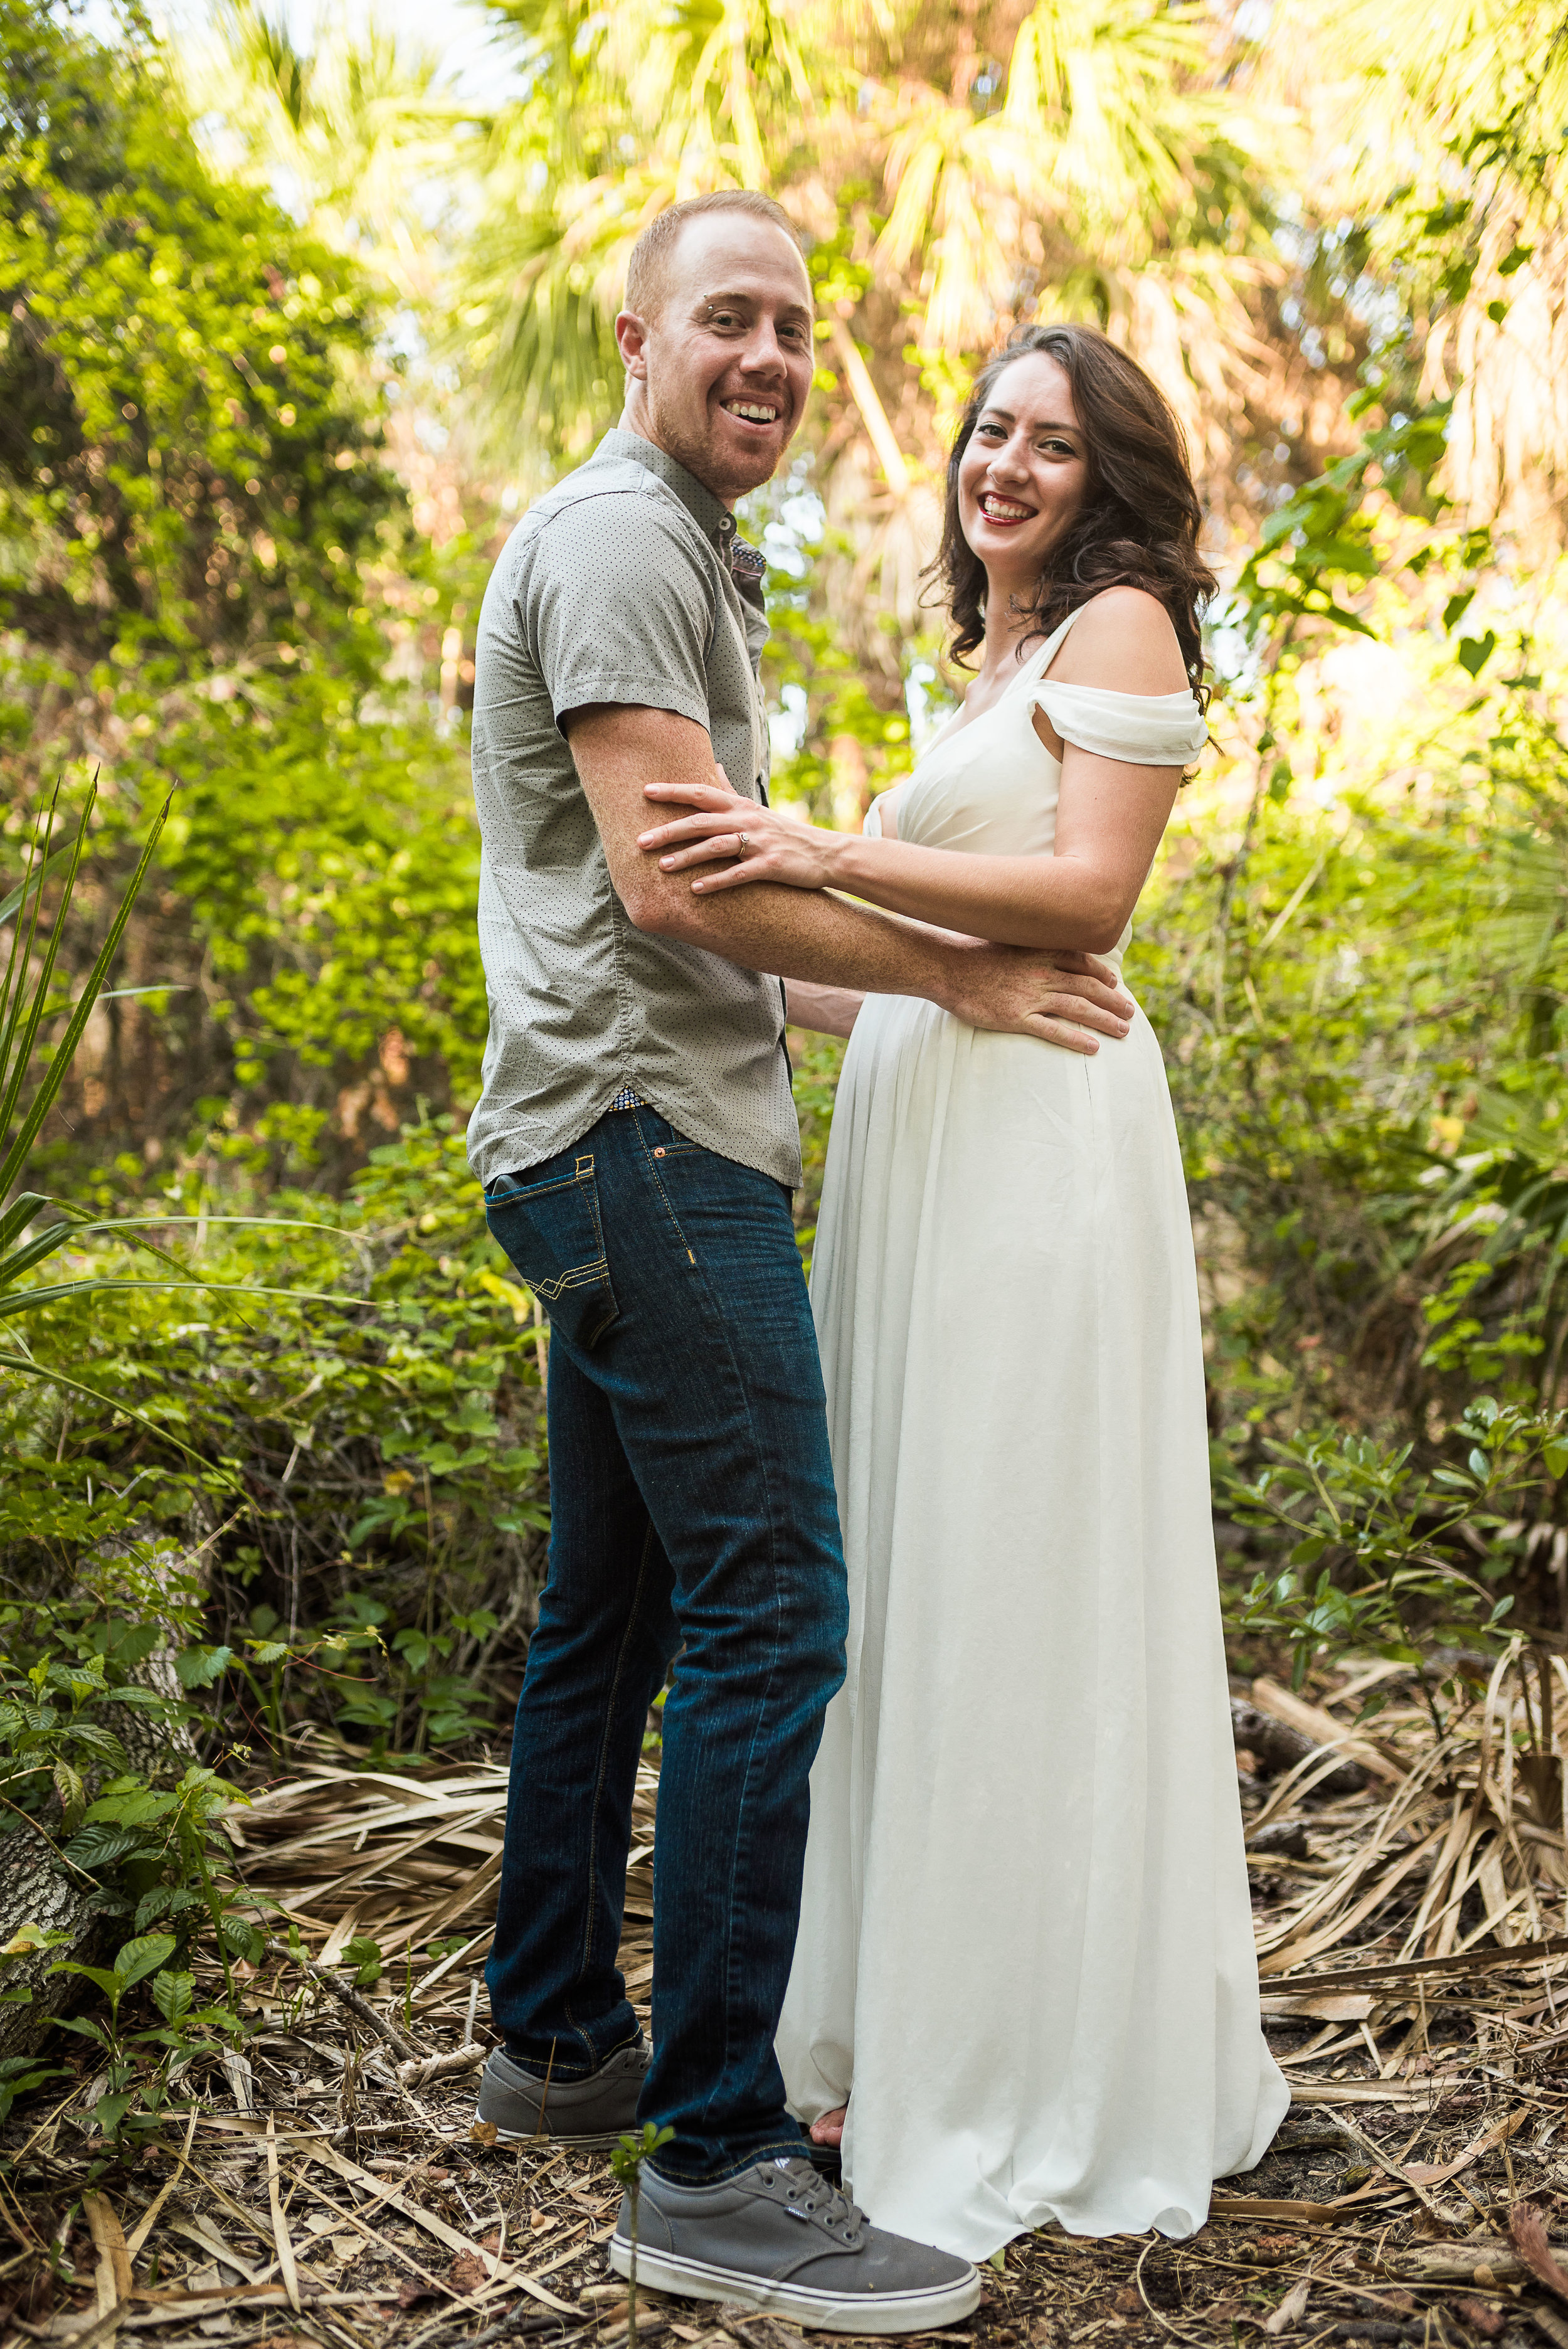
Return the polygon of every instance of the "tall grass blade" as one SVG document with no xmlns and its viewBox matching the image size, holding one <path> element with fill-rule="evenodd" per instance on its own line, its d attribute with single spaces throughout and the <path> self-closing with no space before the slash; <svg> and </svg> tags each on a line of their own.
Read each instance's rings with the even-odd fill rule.
<svg viewBox="0 0 1568 2349">
<path fill-rule="evenodd" d="M 7 1248 L 39 1210 L 51 1203 L 46 1195 L 28 1192 L 21 1194 L 0 1216 L 0 1249 Z"/>
<path fill-rule="evenodd" d="M 34 878 L 30 854 L 28 874 L 20 885 L 0 902 L 0 923 L 9 922 L 24 903 Z M 79 832 L 49 848 L 41 861 L 39 870 L 70 849 L 79 835 Z"/>
<path fill-rule="evenodd" d="M 75 1278 L 47 1287 L 0 1292 L 0 1320 L 43 1305 L 104 1290 L 187 1291 L 232 1295 L 241 1299 L 275 1298 L 337 1304 L 345 1302 L 340 1294 L 258 1284 L 187 1279 L 178 1281 L 107 1275 Z"/>
<path fill-rule="evenodd" d="M 71 1221 L 64 1220 L 55 1224 L 8 1255 L 0 1254 L 0 1312 L 4 1311 L 7 1296 L 22 1275 L 53 1253 L 77 1228 Z"/>
<path fill-rule="evenodd" d="M 43 1017 L 64 926 L 85 848 L 88 821 L 98 792 L 95 775 L 64 881 L 59 906 L 44 957 L 43 966 L 29 1001 L 24 982 L 41 912 L 46 857 L 32 868 L 33 900 L 22 959 L 16 970 L 15 999 L 7 1005 L 7 1028 L 0 1057 L 0 1069 L 5 1071 L 5 1094 L 0 1100 L 0 1138 L 7 1133 L 31 1061 L 39 1024 Z M 0 1176 L 0 1197 L 4 1196 L 21 1164 Z M 66 1072 L 57 1055 L 56 1092 Z M 58 785 L 49 811 L 48 824 L 52 832 Z"/>
<path fill-rule="evenodd" d="M 181 1438 L 124 1402 L 82 1382 L 39 1364 L 30 1354 L 0 1350 L 0 1368 L 32 1377 L 86 1397 L 105 1406 L 111 1414 L 119 1413 L 156 1436 L 172 1445 L 220 1484 L 239 1489 L 232 1470 L 210 1463 Z"/>
<path fill-rule="evenodd" d="M 42 1123 L 60 1089 L 88 1020 L 96 1007 L 103 978 L 117 952 L 134 904 L 170 812 L 171 794 L 154 822 L 136 868 L 70 1020 L 0 1169 L 0 1198 L 4 1196 L 19 1174 Z M 27 1033 L 28 1050 L 36 1027 L 64 922 L 57 918 L 44 972 L 40 978 Z M 5 1131 L 28 1054 L 23 1052 L 0 1117 L 0 1133 Z M 60 909 L 62 917 L 80 860 L 80 850 L 92 802 L 89 796 Z"/>
<path fill-rule="evenodd" d="M 26 998 L 24 981 L 29 965 L 41 903 L 41 887 L 34 893 L 30 916 L 26 914 L 26 898 L 47 863 L 60 787 L 58 781 L 42 822 L 44 854 L 39 857 L 37 827 L 28 843 L 26 869 L 18 896 L 22 916 L 14 926 L 0 1003 L 0 1102 L 9 1104 L 21 1080 L 18 1072 L 13 1080 L 13 1061 L 17 1029 Z M 4 1134 L 8 1108 L 0 1107 L 0 1134 Z M 16 1072 L 26 1069 L 26 1054 L 15 1062 Z"/>
</svg>

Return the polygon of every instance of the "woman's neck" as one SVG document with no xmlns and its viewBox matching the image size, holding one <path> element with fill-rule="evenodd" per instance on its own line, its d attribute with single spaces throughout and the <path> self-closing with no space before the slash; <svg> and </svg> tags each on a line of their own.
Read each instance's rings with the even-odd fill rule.
<svg viewBox="0 0 1568 2349">
<path fill-rule="evenodd" d="M 1030 583 L 1002 575 L 988 568 L 982 658 L 975 681 L 990 684 L 1015 668 L 1030 593 Z"/>
</svg>

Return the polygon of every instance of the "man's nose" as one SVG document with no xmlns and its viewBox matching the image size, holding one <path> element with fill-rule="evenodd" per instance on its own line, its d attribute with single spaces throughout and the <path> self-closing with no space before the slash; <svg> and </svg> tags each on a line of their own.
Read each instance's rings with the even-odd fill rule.
<svg viewBox="0 0 1568 2349">
<path fill-rule="evenodd" d="M 758 319 L 747 339 L 741 354 L 741 364 L 747 371 L 783 373 L 786 367 L 786 355 L 771 319 Z"/>
</svg>

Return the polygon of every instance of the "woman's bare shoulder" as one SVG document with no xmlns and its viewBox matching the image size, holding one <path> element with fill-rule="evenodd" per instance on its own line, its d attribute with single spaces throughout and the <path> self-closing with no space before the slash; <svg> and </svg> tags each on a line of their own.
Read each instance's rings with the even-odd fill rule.
<svg viewBox="0 0 1568 2349">
<path fill-rule="evenodd" d="M 1049 668 L 1051 681 L 1150 696 L 1181 692 L 1190 685 L 1176 632 L 1165 606 L 1153 595 L 1130 585 L 1106 588 L 1083 607 Z"/>
</svg>

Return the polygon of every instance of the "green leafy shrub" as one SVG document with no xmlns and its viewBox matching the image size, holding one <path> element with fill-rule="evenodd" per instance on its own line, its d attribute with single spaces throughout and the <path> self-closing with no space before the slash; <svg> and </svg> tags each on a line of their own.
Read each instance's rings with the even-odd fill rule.
<svg viewBox="0 0 1568 2349">
<path fill-rule="evenodd" d="M 0 1423 L 16 1467 L 0 1499 L 0 1567 L 25 1619 L 30 1593 L 57 1606 L 87 1544 L 105 1544 L 137 1519 L 180 1538 L 193 1512 L 211 1511 L 205 1634 L 189 1648 L 181 1676 L 218 1717 L 244 1723 L 243 1739 L 284 1757 L 304 1727 L 375 1758 L 457 1746 L 498 1726 L 490 1688 L 474 1684 L 477 1659 L 502 1672 L 525 1637 L 548 1516 L 540 1427 L 542 1322 L 489 1237 L 459 1133 L 441 1119 L 382 1146 L 345 1201 L 274 1194 L 272 1216 L 204 1225 L 196 1311 L 188 1295 L 119 1286 L 84 1309 L 65 1293 L 34 1316 L 36 1353 L 44 1367 L 67 1361 L 120 1407 L 96 1412 L 79 1397 L 67 1409 L 16 1390 L 0 1390 Z M 169 1186 L 171 1217 L 200 1205 L 179 1180 Z M 170 1252 L 191 1244 L 170 1220 Z M 150 1429 L 178 1441 L 160 1453 Z"/>
<path fill-rule="evenodd" d="M 1237 1524 L 1260 1531 L 1277 1561 L 1256 1575 L 1237 1610 L 1239 1629 L 1284 1639 L 1291 1646 L 1297 1688 L 1319 1657 L 1346 1652 L 1375 1654 L 1420 1669 L 1429 1649 L 1444 1641 L 1494 1648 L 1510 1632 L 1513 1597 L 1501 1589 L 1518 1565 L 1526 1532 L 1527 1505 L 1553 1493 L 1568 1465 L 1568 1420 L 1562 1413 L 1542 1414 L 1479 1397 L 1454 1431 L 1464 1447 L 1463 1464 L 1424 1471 L 1412 1464 L 1410 1445 L 1391 1451 L 1368 1437 L 1313 1433 L 1265 1445 L 1272 1462 L 1253 1479 L 1231 1478 L 1222 1495 Z"/>
<path fill-rule="evenodd" d="M 139 9 L 127 9 L 96 39 L 74 8 L 1 0 L 0 400 L 13 427 L 0 444 L 0 836 L 23 832 L 73 761 L 103 765 L 98 875 L 84 875 L 83 910 L 108 915 L 150 813 L 177 777 L 183 787 L 126 955 L 123 988 L 95 1020 L 41 1163 L 62 1191 L 106 1142 L 158 1158 L 189 1140 L 242 1145 L 277 1172 L 303 1173 L 327 1154 L 337 1183 L 423 1099 L 439 1110 L 471 1089 L 484 1035 L 484 999 L 471 909 L 479 858 L 459 733 L 427 689 L 468 560 L 465 541 L 436 564 L 384 455 L 397 369 L 383 331 L 386 288 L 299 227 L 261 188 L 215 171 L 187 117 L 179 82 Z M 86 927 L 63 950 L 77 977 L 92 955 Z"/>
</svg>

